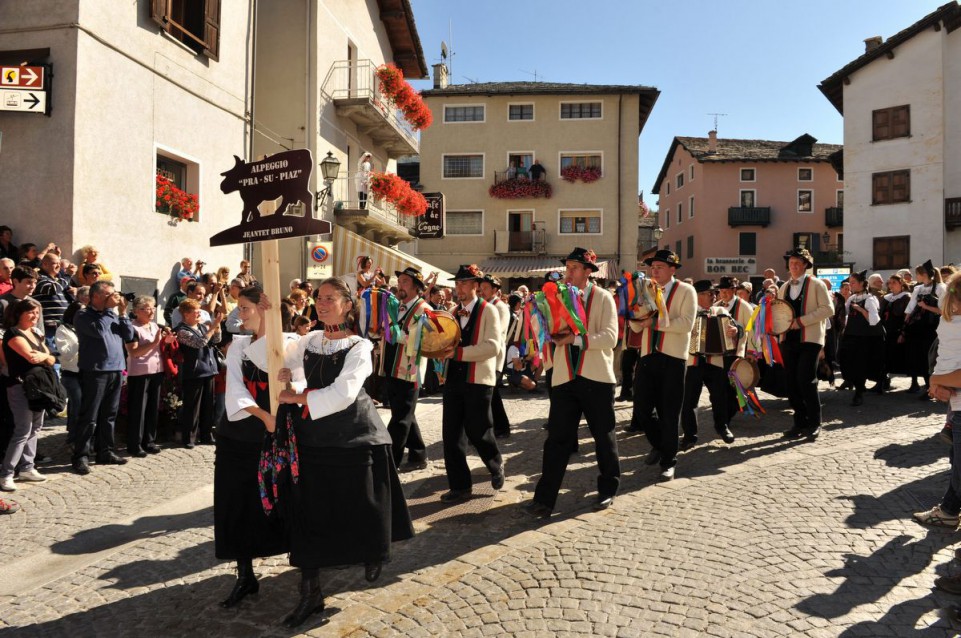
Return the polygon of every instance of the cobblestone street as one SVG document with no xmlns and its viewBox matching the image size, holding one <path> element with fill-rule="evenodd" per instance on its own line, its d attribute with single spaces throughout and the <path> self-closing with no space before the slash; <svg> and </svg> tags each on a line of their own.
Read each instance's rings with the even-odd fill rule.
<svg viewBox="0 0 961 638">
<path fill-rule="evenodd" d="M 894 392 L 882 397 L 868 393 L 863 407 L 850 407 L 851 394 L 822 387 L 826 428 L 815 444 L 782 439 L 790 424 L 786 401 L 760 395 L 767 412 L 759 421 L 739 416 L 731 427 L 738 439 L 729 447 L 713 437 L 709 411 L 701 409 L 701 444 L 680 456 L 675 482 L 658 485 L 656 469 L 642 464 L 648 447 L 643 437 L 622 432 L 630 417 L 630 404 L 617 403 L 622 489 L 612 510 L 592 512 L 596 474 L 592 443 L 585 426 L 552 519 L 534 522 L 522 510 L 539 475 L 547 398 L 504 394 L 515 435 L 502 443 L 507 471 L 506 489 L 494 495 L 479 460 L 474 457 L 474 499 L 453 507 L 442 507 L 437 498 L 446 489 L 440 443 L 440 397 L 422 399 L 417 414 L 430 446 L 431 468 L 402 476 L 419 535 L 394 547 L 394 557 L 374 587 L 364 581 L 362 568 L 322 571 L 331 623 L 321 627 L 308 623 L 301 629 L 311 636 L 860 636 L 955 635 L 956 629 L 941 611 L 959 601 L 932 588 L 934 577 L 961 569 L 952 562 L 956 533 L 919 526 L 910 514 L 937 503 L 947 482 L 947 446 L 935 436 L 944 422 L 944 405 L 918 401 L 898 378 Z M 0 518 L 5 564 L 0 581 L 0 636 L 292 636 L 279 624 L 294 603 L 299 578 L 282 557 L 254 562 L 262 590 L 230 612 L 217 607 L 234 581 L 234 566 L 214 559 L 212 520 L 212 447 L 174 449 L 120 466 L 95 466 L 88 478 L 70 474 L 62 425 L 46 430 L 40 447 L 55 458 L 47 484 L 23 484 L 13 497 L 23 505 L 21 513 Z"/>
</svg>

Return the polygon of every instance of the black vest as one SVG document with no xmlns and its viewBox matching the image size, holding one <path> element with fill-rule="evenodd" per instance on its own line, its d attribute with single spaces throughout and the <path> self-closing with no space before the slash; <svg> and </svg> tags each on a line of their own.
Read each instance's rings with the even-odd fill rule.
<svg viewBox="0 0 961 638">
<path fill-rule="evenodd" d="M 790 304 L 793 310 L 796 319 L 800 318 L 804 313 L 805 292 L 808 287 L 808 281 L 802 280 L 800 293 L 796 299 L 792 299 L 790 295 L 791 291 L 790 284 L 787 285 L 786 293 L 783 300 Z M 788 342 L 801 342 L 801 330 L 790 330 L 785 333 L 784 340 Z"/>
<path fill-rule="evenodd" d="M 875 337 L 883 336 L 883 328 L 880 322 L 874 326 L 870 325 L 867 317 L 863 316 L 862 313 L 853 308 L 854 304 L 864 308 L 864 303 L 851 302 L 852 307 L 848 313 L 844 334 L 846 336 Z"/>
<path fill-rule="evenodd" d="M 242 419 L 237 421 L 230 421 L 225 418 L 220 423 L 216 424 L 218 437 L 226 437 L 234 440 L 252 443 L 262 443 L 266 431 L 263 422 L 251 414 Z M 268 373 L 260 369 L 249 360 L 243 359 L 241 365 L 243 380 L 259 408 L 270 413 L 270 396 L 268 384 Z"/>
<path fill-rule="evenodd" d="M 203 378 L 215 375 L 219 372 L 217 361 L 213 350 L 215 346 L 210 344 L 200 349 L 194 348 L 181 343 L 178 349 L 184 358 L 179 367 L 181 379 L 188 380 Z M 196 333 L 202 337 L 203 333 L 197 328 L 192 328 L 182 323 L 175 328 L 175 332 L 182 327 Z"/>
</svg>

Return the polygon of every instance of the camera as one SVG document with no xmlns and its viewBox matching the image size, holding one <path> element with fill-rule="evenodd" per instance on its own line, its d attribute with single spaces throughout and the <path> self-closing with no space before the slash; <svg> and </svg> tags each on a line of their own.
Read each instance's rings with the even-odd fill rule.
<svg viewBox="0 0 961 638">
<path fill-rule="evenodd" d="M 135 300 L 136 296 L 136 293 L 129 292 L 127 293 L 122 293 L 123 298 L 128 302 L 131 303 Z"/>
</svg>

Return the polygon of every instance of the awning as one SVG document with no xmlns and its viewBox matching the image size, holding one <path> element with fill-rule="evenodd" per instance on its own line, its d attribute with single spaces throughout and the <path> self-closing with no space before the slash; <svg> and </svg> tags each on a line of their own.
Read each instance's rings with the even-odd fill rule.
<svg viewBox="0 0 961 638">
<path fill-rule="evenodd" d="M 453 278 L 452 274 L 404 252 L 371 241 L 339 225 L 334 225 L 333 230 L 334 277 L 347 277 L 352 287 L 354 282 L 353 278 L 357 271 L 357 257 L 365 254 L 372 258 L 374 268 L 380 267 L 390 278 L 397 271 L 401 271 L 410 265 L 421 271 L 425 278 L 433 272 L 439 272 L 438 281 L 444 283 Z"/>
<path fill-rule="evenodd" d="M 561 257 L 504 257 L 489 259 L 478 266 L 485 273 L 504 278 L 539 278 L 550 272 L 562 272 L 565 268 Z M 594 276 L 604 279 L 617 279 L 613 264 L 608 260 L 598 260 L 597 265 L 599 269 Z"/>
</svg>

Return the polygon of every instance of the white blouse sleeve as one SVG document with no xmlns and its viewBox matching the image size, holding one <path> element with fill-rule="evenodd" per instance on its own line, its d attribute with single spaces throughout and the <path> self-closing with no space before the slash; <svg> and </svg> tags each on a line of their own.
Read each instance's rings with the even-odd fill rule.
<svg viewBox="0 0 961 638">
<path fill-rule="evenodd" d="M 876 326 L 880 322 L 879 307 L 879 303 L 875 295 L 869 294 L 865 303 L 865 307 L 868 312 L 868 321 L 870 326 Z"/>
<path fill-rule="evenodd" d="M 905 310 L 905 317 L 910 316 L 917 306 L 918 298 L 920 291 L 921 285 L 915 287 L 912 291 L 910 300 Z"/>
<path fill-rule="evenodd" d="M 347 354 L 343 369 L 332 384 L 322 389 L 310 390 L 307 395 L 307 404 L 310 413 L 311 419 L 316 420 L 344 410 L 355 402 L 359 393 L 363 387 L 365 381 L 373 371 L 371 357 L 372 345 L 370 341 L 364 339 L 355 344 Z"/>
<path fill-rule="evenodd" d="M 242 354 L 250 339 L 236 336 L 228 349 L 226 357 L 226 384 L 225 403 L 226 413 L 228 421 L 239 421 L 251 415 L 245 409 L 258 406 L 249 392 L 243 378 L 242 367 Z"/>
</svg>

